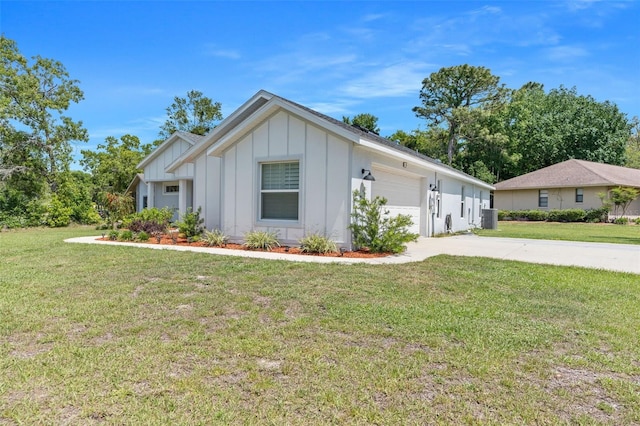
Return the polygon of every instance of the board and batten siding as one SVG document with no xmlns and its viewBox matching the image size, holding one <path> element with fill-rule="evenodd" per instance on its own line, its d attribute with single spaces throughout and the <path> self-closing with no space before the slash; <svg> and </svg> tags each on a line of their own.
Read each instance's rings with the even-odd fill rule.
<svg viewBox="0 0 640 426">
<path fill-rule="evenodd" d="M 174 173 L 166 173 L 165 168 L 177 159 L 183 153 L 191 147 L 191 144 L 181 139 L 178 139 L 165 149 L 144 168 L 145 181 L 166 181 L 190 177 L 194 176 L 194 164 L 188 163 L 183 165 Z"/>
<path fill-rule="evenodd" d="M 350 200 L 349 171 L 351 143 L 284 111 L 279 111 L 244 135 L 238 141 L 223 152 L 221 160 L 222 174 L 222 200 L 221 229 L 235 240 L 241 240 L 250 230 L 265 230 L 276 231 L 280 240 L 286 244 L 297 244 L 301 238 L 310 233 L 321 233 L 339 243 L 348 243 L 349 206 Z M 271 221 L 259 219 L 260 182 L 260 163 L 273 161 L 299 161 L 300 182 L 299 187 L 299 221 Z"/>
</svg>

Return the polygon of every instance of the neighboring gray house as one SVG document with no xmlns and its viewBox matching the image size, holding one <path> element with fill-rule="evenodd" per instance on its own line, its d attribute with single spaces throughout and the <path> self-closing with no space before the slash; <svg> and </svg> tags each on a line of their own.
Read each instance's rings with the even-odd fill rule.
<svg viewBox="0 0 640 426">
<path fill-rule="evenodd" d="M 169 200 L 159 195 L 167 184 L 178 185 L 178 209 L 183 212 L 188 207 L 201 208 L 207 229 L 219 228 L 234 240 L 242 240 L 245 233 L 252 230 L 275 230 L 283 243 L 295 244 L 308 233 L 318 232 L 328 236 L 342 246 L 350 247 L 351 239 L 349 229 L 353 191 L 365 189 L 368 196 L 385 196 L 391 214 L 403 213 L 412 216 L 415 225 L 413 230 L 423 236 L 469 229 L 480 225 L 481 210 L 489 207 L 489 196 L 493 186 L 379 136 L 352 126 L 265 91 L 260 91 L 224 120 L 207 135 L 196 141 L 188 138 L 184 133 L 174 135 L 143 160 L 144 174 L 137 187 L 147 189 L 147 206 L 163 207 Z M 155 196 L 148 195 L 153 188 Z"/>
<path fill-rule="evenodd" d="M 495 184 L 494 199 L 494 207 L 500 210 L 527 210 L 538 209 L 542 210 L 575 208 L 588 209 L 600 208 L 602 204 L 599 194 L 606 193 L 614 187 L 634 187 L 640 190 L 640 170 L 582 160 L 571 159 L 566 161 L 553 165 Z M 640 216 L 640 199 L 636 199 L 629 207 L 626 213 L 633 216 Z"/>
</svg>

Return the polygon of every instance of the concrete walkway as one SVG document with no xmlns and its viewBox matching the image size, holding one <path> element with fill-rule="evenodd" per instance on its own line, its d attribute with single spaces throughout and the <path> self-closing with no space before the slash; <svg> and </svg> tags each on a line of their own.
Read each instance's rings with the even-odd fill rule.
<svg viewBox="0 0 640 426">
<path fill-rule="evenodd" d="M 632 245 L 541 240 L 481 237 L 471 234 L 437 238 L 421 238 L 418 242 L 409 244 L 406 253 L 382 258 L 348 258 L 293 255 L 265 252 L 198 247 L 145 244 L 126 242 L 99 241 L 94 237 L 83 237 L 67 239 L 66 242 L 140 247 L 154 249 L 188 251 L 221 255 L 304 262 L 327 263 L 337 263 L 398 264 L 419 261 L 441 254 L 493 258 L 545 264 L 576 266 L 640 274 L 640 245 Z"/>
</svg>

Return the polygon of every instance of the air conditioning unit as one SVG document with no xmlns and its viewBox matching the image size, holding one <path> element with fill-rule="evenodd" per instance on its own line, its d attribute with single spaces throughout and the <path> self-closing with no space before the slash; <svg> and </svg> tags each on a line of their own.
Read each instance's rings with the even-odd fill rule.
<svg viewBox="0 0 640 426">
<path fill-rule="evenodd" d="M 484 229 L 490 229 L 494 230 L 498 228 L 498 209 L 482 209 L 482 216 L 481 227 Z"/>
</svg>

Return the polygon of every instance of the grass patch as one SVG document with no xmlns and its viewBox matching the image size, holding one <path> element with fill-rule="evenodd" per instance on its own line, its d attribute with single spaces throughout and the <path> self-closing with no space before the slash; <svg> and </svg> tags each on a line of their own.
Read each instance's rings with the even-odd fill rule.
<svg viewBox="0 0 640 426">
<path fill-rule="evenodd" d="M 125 247 L 64 244 L 62 239 L 96 232 L 84 228 L 0 232 L 0 423 L 34 424 L 343 424 L 524 424 L 590 423 L 631 424 L 640 422 L 640 287 L 636 275 L 485 259 L 439 256 L 420 263 L 401 265 L 342 265 L 295 263 Z"/>
<path fill-rule="evenodd" d="M 522 221 L 518 222 L 511 222 L 499 221 L 497 230 L 478 229 L 473 231 L 478 235 L 495 237 L 541 239 L 608 243 L 629 244 L 640 244 L 640 226 L 628 225 L 577 223 L 533 222 Z"/>
</svg>

